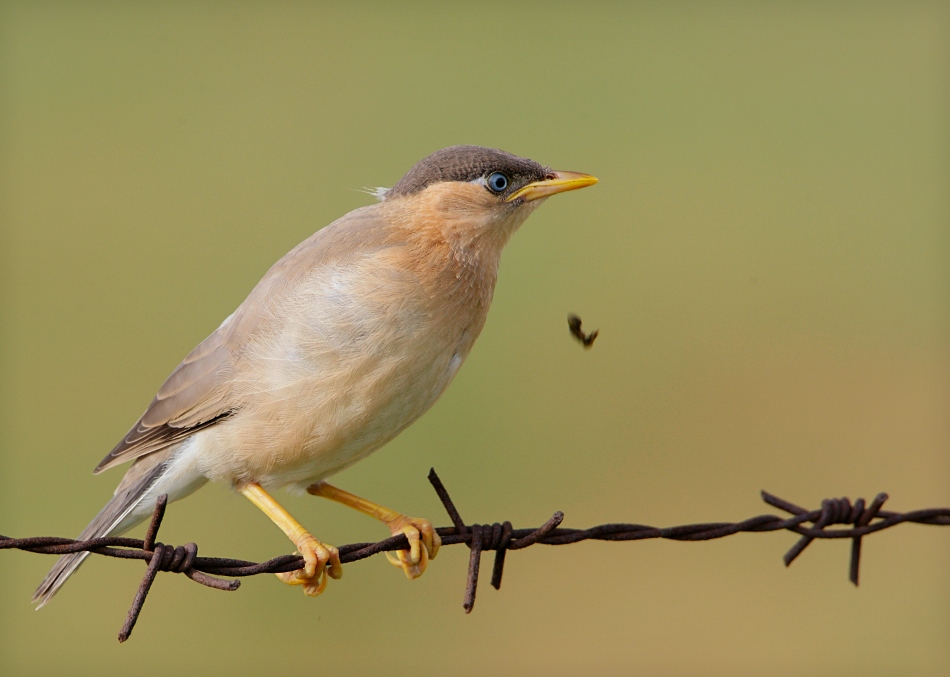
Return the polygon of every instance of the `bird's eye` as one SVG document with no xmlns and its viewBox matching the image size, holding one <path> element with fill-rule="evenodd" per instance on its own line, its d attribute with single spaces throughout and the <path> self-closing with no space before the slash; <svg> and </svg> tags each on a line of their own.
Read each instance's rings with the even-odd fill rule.
<svg viewBox="0 0 950 677">
<path fill-rule="evenodd" d="M 500 172 L 495 172 L 488 177 L 487 184 L 490 190 L 496 193 L 501 193 L 506 190 L 509 184 L 509 178 L 504 174 Z"/>
</svg>

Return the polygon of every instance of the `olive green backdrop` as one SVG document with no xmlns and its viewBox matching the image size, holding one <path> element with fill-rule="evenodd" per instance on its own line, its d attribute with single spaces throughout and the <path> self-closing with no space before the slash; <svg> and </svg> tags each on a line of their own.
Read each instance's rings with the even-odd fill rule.
<svg viewBox="0 0 950 677">
<path fill-rule="evenodd" d="M 535 526 L 559 508 L 571 527 L 616 520 L 655 524 L 741 519 L 767 510 L 757 495 L 763 488 L 811 507 L 827 496 L 890 493 L 892 510 L 950 505 L 950 10 L 946 3 L 522 3 L 417 4 L 4 2 L 0 8 L 0 534 L 74 536 L 106 501 L 121 473 L 92 477 L 91 469 L 136 419 L 170 370 L 237 305 L 273 262 L 310 233 L 371 199 L 357 188 L 393 184 L 417 159 L 458 142 L 491 145 L 602 179 L 595 188 L 554 198 L 530 219 L 506 250 L 489 323 L 464 369 L 438 406 L 387 448 L 336 478 L 341 486 L 396 508 L 447 523 L 424 475 L 435 465 L 468 520 Z M 860 590 L 846 580 L 848 542 L 817 543 L 788 571 L 780 562 L 790 534 L 746 535 L 709 543 L 592 543 L 511 553 L 501 593 L 483 583 L 473 615 L 460 609 L 468 550 L 447 548 L 422 579 L 411 584 L 380 558 L 352 565 L 318 600 L 259 576 L 231 595 L 199 587 L 182 577 L 160 576 L 130 642 L 114 641 L 143 569 L 141 563 L 90 560 L 49 607 L 34 613 L 28 598 L 54 559 L 17 552 L 0 553 L 0 670 L 5 674 L 126 674 L 136 666 L 194 674 L 494 674 L 793 675 L 944 675 L 950 671 L 950 533 L 935 527 L 907 526 L 867 539 Z M 265 558 L 290 551 L 287 540 L 248 502 L 221 486 L 210 486 L 168 510 L 166 542 L 197 541 L 206 555 Z M 318 535 L 333 544 L 384 537 L 378 524 L 326 501 L 287 496 L 285 505 Z M 568 311 L 602 334 L 586 352 L 567 333 Z"/>
</svg>

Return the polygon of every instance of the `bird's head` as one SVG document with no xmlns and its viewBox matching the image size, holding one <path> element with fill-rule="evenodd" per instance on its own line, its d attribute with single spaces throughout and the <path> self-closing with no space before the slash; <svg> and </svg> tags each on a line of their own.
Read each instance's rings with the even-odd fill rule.
<svg viewBox="0 0 950 677">
<path fill-rule="evenodd" d="M 592 185 L 599 180 L 590 175 L 574 172 L 552 170 L 534 161 L 499 150 L 475 146 L 453 146 L 433 153 L 416 164 L 390 189 L 377 191 L 380 199 L 411 215 L 416 225 L 435 225 L 448 237 L 472 243 L 496 243 L 499 249 L 535 208 L 551 195 Z"/>
</svg>

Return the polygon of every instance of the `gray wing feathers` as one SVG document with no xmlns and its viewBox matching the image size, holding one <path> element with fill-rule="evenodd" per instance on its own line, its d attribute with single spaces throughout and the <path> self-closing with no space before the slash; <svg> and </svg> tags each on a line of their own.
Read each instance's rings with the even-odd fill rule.
<svg viewBox="0 0 950 677">
<path fill-rule="evenodd" d="M 228 378 L 234 357 L 234 340 L 239 310 L 189 354 L 167 379 L 143 415 L 116 447 L 100 462 L 95 471 L 97 473 L 126 461 L 159 451 L 181 441 L 195 432 L 219 421 L 230 413 Z"/>
<path fill-rule="evenodd" d="M 242 368 L 238 363 L 245 343 L 260 330 L 262 318 L 274 319 L 273 306 L 294 289 L 295 282 L 312 270 L 330 262 L 402 244 L 402 240 L 392 240 L 393 231 L 381 217 L 380 204 L 355 210 L 308 238 L 274 265 L 232 316 L 188 355 L 166 380 L 145 412 L 123 439 L 102 461 L 96 469 L 97 473 L 129 460 L 138 459 L 127 472 L 112 498 L 78 538 L 85 539 L 123 532 L 144 519 L 150 512 L 138 506 L 164 472 L 168 458 L 185 438 L 234 414 L 240 405 L 232 391 L 233 375 Z M 87 552 L 62 556 L 32 597 L 42 607 L 84 561 Z"/>
<path fill-rule="evenodd" d="M 142 521 L 147 514 L 135 510 L 149 490 L 166 470 L 164 454 L 152 460 L 137 463 L 130 468 L 111 499 L 76 539 L 83 540 L 102 537 L 126 531 Z M 34 593 L 32 600 L 40 608 L 46 604 L 73 573 L 77 570 L 89 553 L 80 552 L 62 556 L 57 562 Z"/>
<path fill-rule="evenodd" d="M 96 474 L 129 460 L 141 457 L 172 446 L 199 430 L 215 424 L 233 413 L 238 405 L 232 399 L 232 380 L 239 355 L 246 340 L 260 330 L 261 317 L 269 316 L 270 305 L 294 288 L 295 282 L 319 266 L 355 255 L 354 251 L 365 253 L 402 243 L 390 241 L 392 230 L 380 217 L 379 204 L 355 210 L 308 238 L 272 266 L 241 306 L 213 333 L 193 350 L 169 376 L 143 415 L 122 440 L 96 467 Z"/>
</svg>

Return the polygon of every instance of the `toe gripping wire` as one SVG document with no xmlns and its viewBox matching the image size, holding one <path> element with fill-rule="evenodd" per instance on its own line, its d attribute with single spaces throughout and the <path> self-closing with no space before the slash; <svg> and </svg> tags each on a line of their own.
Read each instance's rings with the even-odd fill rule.
<svg viewBox="0 0 950 677">
<path fill-rule="evenodd" d="M 762 514 L 737 522 L 712 522 L 663 527 L 623 523 L 602 524 L 585 529 L 559 527 L 565 516 L 557 511 L 542 527 L 514 529 L 510 522 L 466 525 L 437 474 L 431 469 L 429 479 L 451 520 L 453 526 L 437 528 L 443 545 L 466 544 L 470 550 L 463 608 L 468 614 L 474 607 L 482 552 L 495 551 L 491 583 L 494 588 L 500 589 L 507 552 L 539 544 L 566 545 L 588 540 L 611 541 L 634 541 L 656 539 L 696 542 L 728 537 L 740 533 L 761 533 L 785 530 L 800 536 L 783 557 L 787 567 L 816 539 L 852 539 L 849 580 L 857 586 L 863 537 L 905 523 L 950 527 L 950 508 L 928 508 L 902 513 L 882 510 L 888 494 L 880 493 L 867 505 L 862 498 L 853 503 L 847 498 L 824 499 L 819 510 L 810 511 L 763 491 L 761 496 L 766 503 L 787 513 L 790 517 Z M 147 567 L 119 636 L 120 642 L 129 638 L 155 577 L 160 571 L 184 574 L 193 581 L 215 589 L 233 591 L 239 588 L 237 577 L 289 572 L 303 568 L 303 558 L 295 554 L 282 555 L 262 563 L 235 559 L 199 557 L 194 543 L 176 547 L 157 542 L 157 538 L 167 503 L 167 496 L 160 496 L 144 540 L 110 536 L 82 541 L 57 537 L 12 538 L 0 535 L 0 550 L 13 549 L 41 554 L 60 555 L 83 552 L 119 558 L 144 560 Z M 408 549 L 409 543 L 404 533 L 373 543 L 355 543 L 338 546 L 341 563 L 347 564 L 385 552 Z"/>
</svg>

